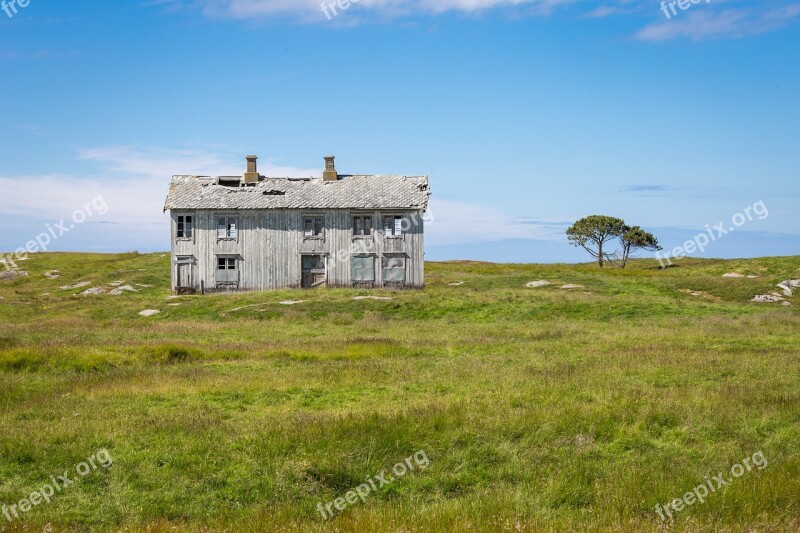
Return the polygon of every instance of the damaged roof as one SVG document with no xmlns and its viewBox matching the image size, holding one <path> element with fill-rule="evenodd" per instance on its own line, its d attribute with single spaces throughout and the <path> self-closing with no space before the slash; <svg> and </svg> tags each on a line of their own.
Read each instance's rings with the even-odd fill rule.
<svg viewBox="0 0 800 533">
<path fill-rule="evenodd" d="M 253 186 L 228 186 L 218 184 L 228 182 L 226 178 L 215 178 L 200 176 L 173 176 L 163 210 L 191 209 L 427 209 L 429 195 L 428 176 L 340 175 L 337 181 L 325 181 L 320 178 L 299 179 L 285 178 L 263 178 Z"/>
</svg>

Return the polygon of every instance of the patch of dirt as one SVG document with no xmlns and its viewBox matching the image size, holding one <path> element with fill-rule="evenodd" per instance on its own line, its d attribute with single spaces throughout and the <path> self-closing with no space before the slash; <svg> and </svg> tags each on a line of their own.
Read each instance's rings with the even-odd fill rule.
<svg viewBox="0 0 800 533">
<path fill-rule="evenodd" d="M 449 286 L 460 286 L 464 284 L 466 282 L 460 281 L 459 282 L 451 283 L 450 282 Z"/>
<path fill-rule="evenodd" d="M 280 304 L 285 305 L 294 305 L 305 302 L 304 301 L 304 300 L 295 301 L 291 300 L 286 300 L 288 301 L 283 301 L 279 302 Z"/>
<path fill-rule="evenodd" d="M 363 300 L 394 300 L 394 298 L 392 297 L 369 296 L 368 296 L 357 296 L 352 298 L 354 299 L 352 300 L 358 300 L 356 301 Z"/>
<path fill-rule="evenodd" d="M 560 287 L 561 289 L 568 290 L 582 289 L 585 286 L 574 284 L 568 284 Z"/>
<path fill-rule="evenodd" d="M 161 313 L 160 312 L 159 310 L 155 310 L 149 309 L 148 310 L 144 310 L 138 313 L 140 316 L 147 317 L 151 317 Z"/>
<path fill-rule="evenodd" d="M 742 278 L 746 277 L 742 274 L 736 273 L 727 273 L 722 275 L 723 278 Z"/>
</svg>

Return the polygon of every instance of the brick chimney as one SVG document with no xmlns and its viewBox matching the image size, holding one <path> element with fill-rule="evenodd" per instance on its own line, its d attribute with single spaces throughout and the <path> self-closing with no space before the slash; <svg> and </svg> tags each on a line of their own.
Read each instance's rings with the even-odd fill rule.
<svg viewBox="0 0 800 533">
<path fill-rule="evenodd" d="M 246 184 L 253 184 L 258 183 L 259 179 L 259 174 L 257 170 L 257 155 L 246 155 L 247 166 L 243 181 L 245 185 Z"/>
<path fill-rule="evenodd" d="M 335 156 L 324 156 L 325 164 L 325 169 L 323 173 L 323 181 L 338 181 L 338 174 L 335 168 Z"/>
</svg>

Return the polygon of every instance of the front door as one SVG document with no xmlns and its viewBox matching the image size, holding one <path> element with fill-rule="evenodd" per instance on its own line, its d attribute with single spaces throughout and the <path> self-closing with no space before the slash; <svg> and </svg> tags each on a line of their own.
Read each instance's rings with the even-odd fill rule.
<svg viewBox="0 0 800 533">
<path fill-rule="evenodd" d="M 324 285 L 326 281 L 326 275 L 325 258 L 321 255 L 305 255 L 301 256 L 302 263 L 301 274 L 302 278 L 301 285 L 304 288 L 311 288 Z"/>
<path fill-rule="evenodd" d="M 177 289 L 184 291 L 193 290 L 195 286 L 194 283 L 194 263 L 185 262 L 177 264 Z"/>
</svg>

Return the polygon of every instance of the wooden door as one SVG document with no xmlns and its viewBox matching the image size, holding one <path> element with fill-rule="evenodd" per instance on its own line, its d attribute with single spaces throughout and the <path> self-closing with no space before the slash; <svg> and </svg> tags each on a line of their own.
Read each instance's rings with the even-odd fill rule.
<svg viewBox="0 0 800 533">
<path fill-rule="evenodd" d="M 177 266 L 177 288 L 185 289 L 194 288 L 194 264 L 190 263 L 179 263 Z"/>
<path fill-rule="evenodd" d="M 326 273 L 325 258 L 321 255 L 303 255 L 301 258 L 301 287 L 306 288 L 318 287 L 325 284 L 326 280 Z"/>
</svg>

